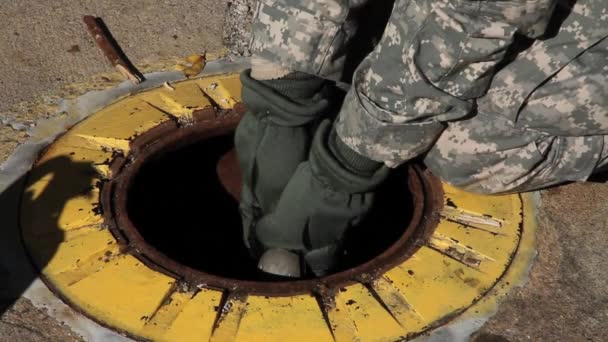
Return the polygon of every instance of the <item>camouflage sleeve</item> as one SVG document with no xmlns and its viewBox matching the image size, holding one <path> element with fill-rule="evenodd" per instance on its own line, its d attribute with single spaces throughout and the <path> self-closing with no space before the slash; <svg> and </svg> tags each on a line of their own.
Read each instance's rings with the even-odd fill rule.
<svg viewBox="0 0 608 342">
<path fill-rule="evenodd" d="M 344 63 L 345 55 L 344 47 L 347 41 L 354 33 L 354 27 L 345 24 L 352 9 L 363 6 L 368 0 L 259 0 L 254 18 L 252 30 L 253 36 L 251 50 L 254 55 L 292 70 L 300 71 L 336 80 L 340 78 Z"/>
<path fill-rule="evenodd" d="M 446 121 L 457 120 L 469 115 L 474 107 L 476 99 L 485 93 L 493 76 L 496 65 L 501 62 L 516 33 L 537 37 L 543 34 L 554 9 L 556 0 L 522 0 L 500 1 L 468 0 L 397 0 L 382 39 L 375 49 L 358 68 L 353 81 L 354 86 L 348 94 L 337 124 L 337 132 L 344 142 L 360 153 L 391 166 L 396 166 L 427 151 L 444 129 Z"/>
</svg>

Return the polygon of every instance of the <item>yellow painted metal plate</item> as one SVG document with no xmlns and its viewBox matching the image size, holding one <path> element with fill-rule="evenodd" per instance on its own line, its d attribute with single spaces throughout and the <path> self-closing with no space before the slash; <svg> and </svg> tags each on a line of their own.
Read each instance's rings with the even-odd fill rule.
<svg viewBox="0 0 608 342">
<path fill-rule="evenodd" d="M 331 340 L 332 336 L 323 317 L 316 299 L 311 295 L 302 295 L 289 297 L 271 297 L 251 296 L 247 298 L 247 311 L 241 320 L 236 338 L 237 340 L 260 341 L 285 341 L 287 336 L 292 341 L 324 341 Z"/>
<path fill-rule="evenodd" d="M 195 295 L 183 307 L 183 308 L 172 321 L 165 323 L 165 331 L 158 331 L 156 335 L 159 340 L 166 341 L 208 341 L 211 337 L 214 325 L 219 308 L 222 294 L 217 291 L 207 290 L 203 289 Z"/>
<path fill-rule="evenodd" d="M 394 341 L 414 336 L 435 327 L 446 319 L 477 306 L 496 302 L 510 287 L 502 283 L 498 292 L 497 283 L 504 277 L 520 277 L 529 260 L 518 257 L 518 253 L 531 250 L 535 226 L 529 197 L 519 195 L 483 196 L 472 194 L 444 185 L 445 205 L 439 225 L 430 240 L 410 258 L 370 283 L 352 285 L 339 290 L 327 301 L 319 300 L 314 293 L 294 296 L 268 297 L 238 294 L 210 289 L 182 289 L 176 280 L 151 269 L 120 249 L 117 242 L 104 225 L 100 208 L 99 181 L 113 177 L 108 165 L 114 153 L 128 154 L 131 139 L 168 120 L 188 121 L 193 111 L 213 106 L 228 110 L 240 101 L 241 87 L 237 74 L 194 79 L 140 93 L 114 103 L 73 127 L 46 150 L 32 169 L 23 197 L 21 209 L 22 230 L 27 249 L 46 280 L 70 304 L 104 324 L 133 336 L 158 341 L 285 341 Z"/>
</svg>

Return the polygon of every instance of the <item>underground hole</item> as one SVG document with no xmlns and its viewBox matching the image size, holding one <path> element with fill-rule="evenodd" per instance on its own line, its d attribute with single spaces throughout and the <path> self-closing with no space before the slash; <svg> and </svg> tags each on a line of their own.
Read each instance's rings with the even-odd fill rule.
<svg viewBox="0 0 608 342">
<path fill-rule="evenodd" d="M 219 161 L 231 153 L 233 137 L 229 134 L 181 146 L 170 146 L 150 158 L 142 166 L 134 177 L 128 193 L 127 211 L 130 219 L 146 242 L 168 257 L 191 268 L 222 277 L 243 280 L 269 280 L 257 269 L 255 260 L 251 259 L 242 241 L 242 231 L 237 200 L 223 184 L 240 184 L 239 172 L 229 172 L 237 168 L 235 158 L 225 158 L 231 165 L 218 166 Z M 399 170 L 379 191 L 377 204 L 363 225 L 350 231 L 346 237 L 346 250 L 338 271 L 354 267 L 372 259 L 397 241 L 407 227 L 411 217 L 412 198 L 407 189 L 407 170 Z"/>
</svg>

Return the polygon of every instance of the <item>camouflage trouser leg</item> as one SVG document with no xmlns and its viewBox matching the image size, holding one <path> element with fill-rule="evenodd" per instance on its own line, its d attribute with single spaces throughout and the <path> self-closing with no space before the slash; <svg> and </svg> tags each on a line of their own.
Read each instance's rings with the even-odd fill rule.
<svg viewBox="0 0 608 342">
<path fill-rule="evenodd" d="M 495 193 L 533 190 L 569 181 L 584 181 L 596 171 L 604 171 L 608 166 L 608 40 L 605 36 L 587 41 L 583 44 L 570 33 L 581 31 L 580 35 L 593 31 L 593 26 L 581 27 L 587 22 L 575 13 L 569 17 L 556 37 L 535 44 L 521 54 L 509 65 L 496 75 L 487 94 L 478 101 L 478 114 L 470 119 L 450 123 L 426 157 L 425 162 L 435 173 L 454 185 L 476 192 Z M 570 48 L 570 55 L 563 52 Z"/>
<path fill-rule="evenodd" d="M 435 174 L 451 184 L 473 192 L 488 193 L 520 192 L 538 189 L 569 181 L 584 181 L 596 171 L 604 171 L 608 164 L 608 136 L 558 136 L 520 127 L 500 115 L 480 113 L 472 119 L 451 124 L 426 156 L 425 163 Z"/>
</svg>

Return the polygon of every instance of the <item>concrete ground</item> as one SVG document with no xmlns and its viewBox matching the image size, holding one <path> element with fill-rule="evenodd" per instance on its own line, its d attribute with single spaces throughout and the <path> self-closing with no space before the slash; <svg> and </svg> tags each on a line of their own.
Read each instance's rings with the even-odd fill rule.
<svg viewBox="0 0 608 342">
<path fill-rule="evenodd" d="M 224 36 L 237 52 L 246 53 L 247 31 L 246 21 L 253 0 L 235 0 L 228 4 L 228 0 L 146 0 L 134 2 L 67 0 L 40 1 L 25 0 L 17 2 L 4 2 L 0 8 L 0 34 L 3 38 L 0 42 L 0 132 L 0 162 L 4 161 L 17 145 L 27 139 L 24 129 L 37 120 L 53 115 L 57 98 L 80 95 L 88 90 L 114 86 L 122 79 L 108 66 L 81 23 L 82 14 L 92 14 L 102 17 L 133 62 L 144 71 L 170 70 L 179 58 L 205 49 L 216 54 L 225 53 Z M 539 254 L 527 284 L 511 293 L 498 312 L 472 340 L 479 341 L 608 341 L 608 232 L 608 185 L 587 183 L 568 185 L 543 192 L 537 247 Z M 79 341 L 78 337 L 68 328 L 34 307 L 26 299 L 22 299 L 0 317 L 0 341 Z M 228 7 L 229 13 L 224 27 L 224 15 Z"/>
<path fill-rule="evenodd" d="M 605 271 L 608 267 L 608 184 L 578 183 L 555 188 L 543 192 L 537 243 L 538 257 L 532 269 L 529 282 L 522 288 L 515 289 L 500 307 L 497 315 L 488 322 L 481 331 L 476 341 L 592 341 L 597 342 L 608 341 L 608 275 Z"/>
</svg>

